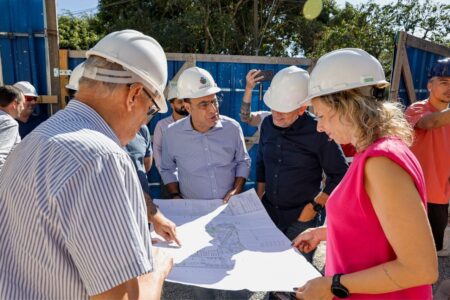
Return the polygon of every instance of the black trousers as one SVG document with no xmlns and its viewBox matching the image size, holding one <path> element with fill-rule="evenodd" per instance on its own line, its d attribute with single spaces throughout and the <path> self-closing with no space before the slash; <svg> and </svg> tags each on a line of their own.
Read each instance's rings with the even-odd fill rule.
<svg viewBox="0 0 450 300">
<path fill-rule="evenodd" d="M 445 231 L 448 223 L 448 217 L 449 219 L 448 210 L 449 204 L 436 204 L 428 203 L 428 216 L 429 222 L 431 226 L 433 237 L 435 242 L 436 250 L 439 251 L 443 249 L 443 243 Z"/>
</svg>

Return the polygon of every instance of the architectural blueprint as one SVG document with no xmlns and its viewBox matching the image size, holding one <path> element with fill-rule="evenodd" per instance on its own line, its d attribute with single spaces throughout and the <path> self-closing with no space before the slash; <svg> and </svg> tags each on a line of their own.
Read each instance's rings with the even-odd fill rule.
<svg viewBox="0 0 450 300">
<path fill-rule="evenodd" d="M 254 190 L 251 190 L 236 196 L 232 197 L 228 204 L 224 204 L 222 200 L 154 200 L 164 215 L 177 224 L 177 234 L 182 244 L 181 247 L 167 243 L 153 233 L 151 235 L 159 240 L 154 246 L 162 248 L 174 257 L 174 267 L 168 278 L 168 281 L 217 289 L 230 290 L 238 290 L 247 289 L 253 291 L 292 291 L 292 288 L 302 286 L 307 280 L 320 276 L 320 273 L 299 254 L 297 250 L 291 247 L 291 243 L 276 227 L 270 219 Z"/>
</svg>

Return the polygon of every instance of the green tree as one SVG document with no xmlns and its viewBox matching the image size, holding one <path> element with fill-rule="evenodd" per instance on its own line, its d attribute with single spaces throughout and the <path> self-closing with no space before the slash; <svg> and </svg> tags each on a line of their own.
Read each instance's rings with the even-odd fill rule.
<svg viewBox="0 0 450 300">
<path fill-rule="evenodd" d="M 88 16 L 76 17 L 72 15 L 65 15 L 58 18 L 59 38 L 60 48 L 64 49 L 79 50 L 85 50 L 91 48 L 103 35 L 101 26 L 99 26 L 99 19 L 95 16 Z"/>
<path fill-rule="evenodd" d="M 248 0 L 140 0 L 121 1 L 113 0 L 99 0 L 99 17 L 107 30 L 118 30 L 126 28 L 132 28 L 143 32 L 156 38 L 168 52 L 182 52 L 253 55 L 257 52 L 261 55 L 274 55 L 279 56 L 298 55 L 313 48 L 314 41 L 314 35 L 322 30 L 326 23 L 329 8 L 335 6 L 335 1 L 327 0 L 323 13 L 316 20 L 307 22 L 301 14 L 301 9 L 305 0 L 292 1 L 280 0 L 265 1 L 261 0 L 257 1 L 257 32 L 256 37 L 254 30 L 255 20 L 253 12 L 254 0 Z"/>
<path fill-rule="evenodd" d="M 449 24 L 450 6 L 432 2 L 428 0 L 422 3 L 412 0 L 399 0 L 395 3 L 381 6 L 372 1 L 358 6 L 348 4 L 342 9 L 335 10 L 312 52 L 308 53 L 310 57 L 318 57 L 332 50 L 348 47 L 356 47 L 364 49 L 380 60 L 389 77 L 392 62 L 394 47 L 394 40 L 396 33 L 401 30 L 429 40 L 449 45 L 450 38 L 449 33 Z"/>
</svg>

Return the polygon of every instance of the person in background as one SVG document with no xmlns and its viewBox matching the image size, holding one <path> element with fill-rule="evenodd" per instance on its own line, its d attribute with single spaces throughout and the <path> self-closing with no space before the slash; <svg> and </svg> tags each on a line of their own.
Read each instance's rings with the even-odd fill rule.
<svg viewBox="0 0 450 300">
<path fill-rule="evenodd" d="M 242 122 L 244 122 L 253 127 L 257 127 L 260 132 L 261 125 L 264 119 L 272 113 L 269 111 L 260 111 L 252 112 L 251 109 L 252 92 L 257 83 L 264 79 L 264 76 L 260 76 L 261 70 L 252 69 L 247 73 L 246 78 L 246 85 L 241 105 L 240 117 Z"/>
<path fill-rule="evenodd" d="M 14 84 L 14 87 L 18 88 L 23 93 L 25 97 L 25 101 L 24 108 L 20 115 L 17 119 L 19 126 L 19 133 L 22 139 L 43 122 L 48 118 L 45 114 L 35 112 L 37 101 L 38 95 L 34 86 L 30 83 L 26 81 L 21 81 Z"/>
<path fill-rule="evenodd" d="M 79 81 L 83 74 L 84 70 L 84 62 L 75 67 L 72 72 L 69 81 L 69 83 L 64 87 L 68 89 L 68 96 L 66 99 L 66 103 L 67 105 L 69 101 L 74 98 L 79 86 Z"/>
<path fill-rule="evenodd" d="M 24 96 L 21 91 L 14 87 L 9 85 L 0 87 L 0 172 L 6 159 L 12 150 L 21 140 L 18 129 L 18 122 L 14 119 L 18 117 L 24 108 Z"/>
<path fill-rule="evenodd" d="M 279 71 L 273 79 L 269 88 L 264 96 L 264 101 L 273 113 L 263 121 L 258 149 L 256 164 L 256 170 L 257 192 L 265 208 L 275 225 L 291 240 L 306 229 L 316 227 L 323 224 L 323 211 L 329 195 L 339 183 L 347 170 L 347 165 L 340 147 L 334 142 L 329 140 L 326 134 L 317 132 L 315 118 L 302 104 L 308 93 L 309 74 L 304 70 L 295 66 L 290 66 Z M 310 263 L 313 258 L 313 251 L 304 255 Z M 325 186 L 321 187 L 324 172 L 326 176 Z"/>
<path fill-rule="evenodd" d="M 311 280 L 296 290 L 296 298 L 301 299 L 326 299 L 351 297 L 358 299 L 432 299 L 432 284 L 438 277 L 437 259 L 431 232 L 426 215 L 426 198 L 424 177 L 419 163 L 408 147 L 412 140 L 412 131 L 399 106 L 395 103 L 384 101 L 384 88 L 388 85 L 380 62 L 362 49 L 347 48 L 334 51 L 324 55 L 318 61 L 310 76 L 309 93 L 307 100 L 311 100 L 317 119 L 317 131 L 325 133 L 339 144 L 352 143 L 358 151 L 345 176 L 330 196 L 327 203 L 327 226 L 310 229 L 302 233 L 294 240 L 293 245 L 303 252 L 310 252 L 323 240 L 327 240 L 325 268 L 325 276 Z"/>
<path fill-rule="evenodd" d="M 430 94 L 428 99 L 411 104 L 405 112 L 407 118 L 414 130 L 414 142 L 411 149 L 421 164 L 424 174 L 427 188 L 428 218 L 431 226 L 437 252 L 438 256 L 449 256 L 450 249 L 444 249 L 444 235 L 448 222 L 448 212 L 450 196 L 450 110 L 449 106 L 450 102 L 450 58 L 446 58 L 436 62 L 432 68 L 429 75 L 428 90 Z"/>
<path fill-rule="evenodd" d="M 176 235 L 176 225 L 168 219 L 159 211 L 157 206 L 153 202 L 150 191 L 147 174 L 150 170 L 152 165 L 152 151 L 150 133 L 147 125 L 142 125 L 133 140 L 128 143 L 125 147 L 126 152 L 128 153 L 132 161 L 136 171 L 146 200 L 149 219 L 148 220 L 149 223 L 153 224 L 155 231 L 167 241 L 174 241 L 180 246 L 182 246 Z"/>
<path fill-rule="evenodd" d="M 162 143 L 163 135 L 168 126 L 173 123 L 189 115 L 187 111 L 184 106 L 184 99 L 177 99 L 177 93 L 176 82 L 169 82 L 168 89 L 168 101 L 172 110 L 172 114 L 169 116 L 157 122 L 154 132 L 153 138 L 154 158 L 155 164 L 157 168 L 158 172 L 160 172 L 161 161 L 162 157 Z M 162 180 L 161 179 L 160 186 L 161 194 L 161 198 L 166 199 L 170 197 L 168 193 Z"/>
<path fill-rule="evenodd" d="M 128 155 L 123 149 L 135 136 L 141 126 L 147 124 L 156 113 L 168 111 L 163 92 L 167 77 L 167 61 L 163 49 L 155 39 L 133 30 L 123 30 L 108 34 L 86 53 L 85 71 L 79 82 L 79 90 L 64 110 L 59 111 L 27 136 L 14 150 L 5 164 L 0 179 L 0 267 L 0 299 L 7 299 L 159 299 L 164 281 L 172 267 L 173 259 L 152 246 L 148 226 L 144 195 L 134 168 Z"/>
</svg>

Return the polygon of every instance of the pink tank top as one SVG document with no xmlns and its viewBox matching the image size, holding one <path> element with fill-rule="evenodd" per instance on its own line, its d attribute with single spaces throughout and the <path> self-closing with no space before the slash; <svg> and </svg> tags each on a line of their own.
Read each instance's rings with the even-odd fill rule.
<svg viewBox="0 0 450 300">
<path fill-rule="evenodd" d="M 376 215 L 370 200 L 364 189 L 364 167 L 367 158 L 381 156 L 387 157 L 408 172 L 414 181 L 425 206 L 426 204 L 426 194 L 423 174 L 417 159 L 403 142 L 397 138 L 381 138 L 375 142 L 364 151 L 355 155 L 352 163 L 345 176 L 331 195 L 327 203 L 327 237 L 326 268 L 325 272 L 327 276 L 332 276 L 337 273 L 351 273 L 369 268 L 396 259 L 395 254 L 385 235 Z M 351 299 L 432 299 L 432 292 L 431 285 L 426 285 L 389 293 L 375 295 L 367 294 L 352 294 Z"/>
</svg>

